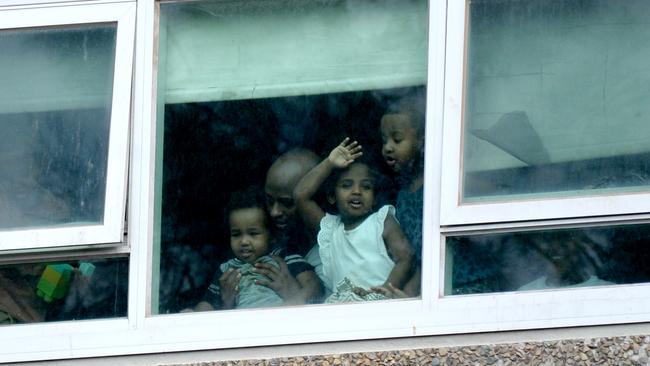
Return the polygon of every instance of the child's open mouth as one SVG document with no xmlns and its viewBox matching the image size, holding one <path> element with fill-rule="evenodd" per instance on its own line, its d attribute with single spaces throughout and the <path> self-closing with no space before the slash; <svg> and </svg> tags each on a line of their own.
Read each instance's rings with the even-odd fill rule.
<svg viewBox="0 0 650 366">
<path fill-rule="evenodd" d="M 363 203 L 359 200 L 351 200 L 349 203 L 350 207 L 352 207 L 354 209 L 358 209 L 363 207 Z"/>
<path fill-rule="evenodd" d="M 396 160 L 395 159 L 390 157 L 386 157 L 385 160 L 387 165 L 391 167 L 395 165 L 396 164 Z"/>
</svg>

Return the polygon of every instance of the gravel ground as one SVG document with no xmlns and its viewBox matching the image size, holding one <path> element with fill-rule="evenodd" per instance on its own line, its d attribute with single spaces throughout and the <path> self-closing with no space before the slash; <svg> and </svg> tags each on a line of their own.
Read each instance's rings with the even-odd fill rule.
<svg viewBox="0 0 650 366">
<path fill-rule="evenodd" d="M 383 352 L 375 352 L 279 358 L 260 360 L 245 360 L 187 364 L 182 366 L 243 366 L 316 365 L 323 366 L 426 365 L 539 365 L 547 366 L 562 365 L 650 365 L 649 351 L 650 336 L 629 336 L 622 337 L 523 343 L 484 345 L 444 348 L 432 348 Z"/>
</svg>

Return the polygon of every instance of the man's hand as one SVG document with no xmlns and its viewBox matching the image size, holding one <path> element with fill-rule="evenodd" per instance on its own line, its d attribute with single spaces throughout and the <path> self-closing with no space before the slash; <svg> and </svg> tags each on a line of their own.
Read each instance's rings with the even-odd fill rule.
<svg viewBox="0 0 650 366">
<path fill-rule="evenodd" d="M 223 305 L 223 309 L 231 309 L 235 307 L 235 301 L 239 291 L 239 287 L 238 285 L 241 278 L 241 274 L 238 270 L 229 269 L 219 278 L 219 282 L 221 294 L 221 297 Z"/>
<path fill-rule="evenodd" d="M 288 304 L 293 304 L 300 293 L 301 287 L 298 281 L 290 273 L 286 263 L 280 256 L 272 255 L 279 265 L 279 268 L 267 263 L 256 263 L 254 271 L 267 277 L 269 280 L 256 280 L 257 284 L 271 288 L 274 291 Z"/>
</svg>

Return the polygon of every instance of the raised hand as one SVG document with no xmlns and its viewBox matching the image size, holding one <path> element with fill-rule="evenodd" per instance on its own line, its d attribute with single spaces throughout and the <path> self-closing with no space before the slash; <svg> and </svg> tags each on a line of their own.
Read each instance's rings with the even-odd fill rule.
<svg viewBox="0 0 650 366">
<path fill-rule="evenodd" d="M 328 159 L 333 166 L 339 168 L 344 168 L 348 166 L 354 162 L 358 158 L 362 155 L 362 148 L 357 141 L 350 142 L 350 139 L 346 137 L 340 145 L 333 149 L 329 155 Z"/>
</svg>

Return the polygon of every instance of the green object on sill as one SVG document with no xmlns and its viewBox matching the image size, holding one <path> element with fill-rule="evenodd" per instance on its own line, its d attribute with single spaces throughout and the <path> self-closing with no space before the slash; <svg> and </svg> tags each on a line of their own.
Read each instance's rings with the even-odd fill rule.
<svg viewBox="0 0 650 366">
<path fill-rule="evenodd" d="M 74 268 L 68 264 L 56 264 L 52 265 L 47 265 L 39 280 L 37 287 L 37 296 L 43 298 L 44 301 L 49 302 L 60 299 L 66 296 L 70 285 L 71 278 Z"/>
</svg>

